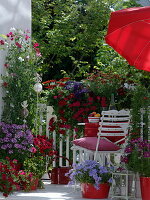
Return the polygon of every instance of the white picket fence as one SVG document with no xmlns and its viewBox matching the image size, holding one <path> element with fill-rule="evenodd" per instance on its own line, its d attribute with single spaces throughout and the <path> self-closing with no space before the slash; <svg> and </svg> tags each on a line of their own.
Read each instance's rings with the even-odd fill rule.
<svg viewBox="0 0 150 200">
<path fill-rule="evenodd" d="M 53 113 L 53 109 L 51 106 L 47 106 L 44 104 L 39 104 L 38 115 L 39 113 L 39 134 L 42 134 L 44 130 L 45 132 L 45 127 L 43 126 L 46 126 L 46 135 L 49 139 L 50 135 L 51 135 L 53 139 L 53 145 L 56 150 L 57 148 L 58 154 L 58 159 L 53 161 L 52 164 L 53 167 L 56 167 L 56 162 L 60 164 L 59 165 L 60 167 L 65 166 L 69 166 L 70 164 L 68 160 L 72 161 L 71 160 L 71 156 L 72 152 L 70 148 L 71 148 L 71 138 L 73 138 L 73 135 L 74 133 L 68 129 L 66 133 L 66 135 L 58 134 L 54 130 L 53 133 L 50 133 L 49 128 L 49 122 L 52 117 L 57 117 L 52 114 Z M 46 162 L 49 163 L 49 160 Z M 65 159 L 66 158 L 68 159 Z"/>
</svg>

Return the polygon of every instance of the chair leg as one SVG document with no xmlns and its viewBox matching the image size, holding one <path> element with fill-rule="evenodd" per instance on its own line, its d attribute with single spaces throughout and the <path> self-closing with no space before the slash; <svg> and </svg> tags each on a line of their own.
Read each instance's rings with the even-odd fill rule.
<svg viewBox="0 0 150 200">
<path fill-rule="evenodd" d="M 79 161 L 80 163 L 84 161 L 84 151 L 83 150 L 79 150 Z"/>
<path fill-rule="evenodd" d="M 73 164 L 75 164 L 77 160 L 76 151 L 77 150 L 73 149 Z"/>
</svg>

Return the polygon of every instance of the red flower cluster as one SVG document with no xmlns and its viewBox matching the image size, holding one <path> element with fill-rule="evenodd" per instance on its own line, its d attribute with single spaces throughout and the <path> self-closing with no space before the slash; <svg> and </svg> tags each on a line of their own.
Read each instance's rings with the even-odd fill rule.
<svg viewBox="0 0 150 200">
<path fill-rule="evenodd" d="M 39 45 L 38 43 L 34 43 L 33 45 L 33 49 L 34 48 L 36 52 L 36 56 L 39 57 L 41 57 L 42 56 L 39 48 L 36 48 L 40 46 Z"/>
<path fill-rule="evenodd" d="M 49 123 L 49 130 L 52 131 L 56 130 L 58 134 L 66 134 L 66 130 L 71 129 L 73 130 L 79 122 L 88 122 L 88 116 L 91 112 L 95 111 L 100 112 L 99 108 L 107 106 L 106 101 L 107 101 L 106 97 L 95 96 L 94 94 L 90 94 L 90 93 L 87 89 L 82 83 L 73 81 L 67 81 L 70 79 L 67 77 L 63 78 L 58 81 L 54 80 L 49 80 L 42 83 L 46 86 L 46 88 L 50 89 L 49 100 L 50 105 L 54 107 L 54 113 L 57 117 L 57 121 L 55 121 L 52 117 Z"/>
<path fill-rule="evenodd" d="M 19 187 L 19 185 L 17 181 L 18 173 L 16 169 L 17 161 L 18 160 L 14 160 L 12 161 L 8 158 L 7 157 L 5 162 L 2 162 L 1 160 L 0 165 L 0 192 L 4 193 L 3 194 L 3 196 L 7 197 L 7 196 Z"/>
<path fill-rule="evenodd" d="M 37 137 L 34 137 L 34 139 L 33 143 L 37 151 L 37 152 L 34 153 L 38 153 L 43 155 L 41 156 L 47 156 L 45 155 L 52 156 L 56 154 L 56 153 L 53 147 L 53 141 L 52 139 L 48 139 L 48 137 L 41 135 L 37 135 Z"/>
<path fill-rule="evenodd" d="M 71 78 L 67 77 L 65 77 L 63 78 L 58 81 L 54 80 L 50 80 L 43 82 L 43 85 L 45 85 L 45 88 L 50 89 L 52 89 L 56 87 L 56 86 L 63 87 L 65 86 L 65 83 L 63 83 L 67 81 Z"/>
</svg>

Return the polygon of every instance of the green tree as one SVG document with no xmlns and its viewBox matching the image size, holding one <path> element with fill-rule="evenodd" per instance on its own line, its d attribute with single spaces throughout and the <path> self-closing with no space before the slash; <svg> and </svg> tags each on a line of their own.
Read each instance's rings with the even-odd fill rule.
<svg viewBox="0 0 150 200">
<path fill-rule="evenodd" d="M 128 7 L 139 6 L 134 0 L 125 1 L 121 0 L 118 3 L 118 0 L 76 0 L 78 1 L 70 0 L 32 0 L 33 20 L 32 19 L 33 36 L 39 41 L 42 46 L 41 50 L 44 57 L 43 67 L 43 71 L 44 75 L 43 80 L 51 78 L 61 78 L 60 70 L 63 70 L 74 75 L 77 74 L 80 76 L 84 75 L 86 71 L 91 71 L 97 63 L 95 59 L 98 50 L 100 54 L 101 45 L 104 43 L 103 40 L 107 27 L 109 19 L 110 12 L 114 9 L 115 10 Z"/>
<path fill-rule="evenodd" d="M 101 40 L 104 34 L 103 30 L 106 29 L 110 11 L 110 3 L 106 3 L 106 1 L 102 1 L 90 0 L 81 1 L 67 0 L 68 1 L 60 0 L 51 1 L 45 0 L 32 0 L 33 10 L 33 35 L 40 43 L 44 47 L 41 50 L 44 56 L 44 70 L 50 68 L 49 70 L 53 77 L 54 73 L 59 75 L 61 69 L 74 73 L 76 68 L 76 62 L 87 62 L 94 66 L 94 57 L 97 50 L 97 41 Z"/>
</svg>

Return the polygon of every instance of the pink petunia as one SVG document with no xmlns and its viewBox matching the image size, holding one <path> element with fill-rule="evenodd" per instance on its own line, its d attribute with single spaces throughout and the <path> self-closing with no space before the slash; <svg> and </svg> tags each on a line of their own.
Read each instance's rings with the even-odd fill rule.
<svg viewBox="0 0 150 200">
<path fill-rule="evenodd" d="M 25 35 L 25 40 L 28 40 L 30 37 L 31 36 Z"/>
<path fill-rule="evenodd" d="M 0 45 L 4 45 L 5 44 L 4 40 L 0 40 Z"/>
<path fill-rule="evenodd" d="M 15 43 L 18 48 L 22 48 L 22 45 L 17 42 Z"/>
<path fill-rule="evenodd" d="M 30 151 L 33 153 L 36 153 L 37 151 L 35 147 L 31 147 Z"/>
<path fill-rule="evenodd" d="M 35 48 L 39 46 L 39 43 L 34 43 L 33 46 Z"/>
</svg>

